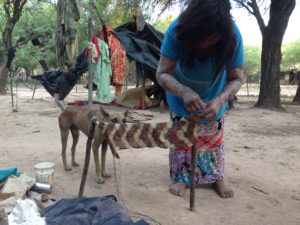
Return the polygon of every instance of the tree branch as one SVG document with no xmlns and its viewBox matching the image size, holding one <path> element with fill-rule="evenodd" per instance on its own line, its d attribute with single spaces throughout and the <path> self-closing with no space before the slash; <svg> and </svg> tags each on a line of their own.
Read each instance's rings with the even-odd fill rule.
<svg viewBox="0 0 300 225">
<path fill-rule="evenodd" d="M 248 7 L 247 3 L 246 5 L 243 0 L 233 0 L 239 5 L 241 6 L 239 7 L 242 7 L 246 9 L 250 14 L 254 15 L 253 12 L 254 11 L 250 9 L 252 8 Z"/>
<path fill-rule="evenodd" d="M 10 2 L 8 1 L 7 0 L 5 4 L 4 2 L 4 7 L 3 5 L 5 12 L 5 13 L 7 17 L 8 21 L 9 19 L 10 21 L 11 17 L 9 9 Z"/>
<path fill-rule="evenodd" d="M 97 15 L 98 19 L 102 26 L 105 22 L 103 18 L 103 15 L 102 17 L 94 1 L 91 1 L 91 5 L 94 9 Z"/>
<path fill-rule="evenodd" d="M 248 2 L 248 4 L 253 10 L 253 14 L 257 20 L 259 27 L 261 31 L 261 33 L 263 33 L 265 28 L 265 24 L 260 12 L 259 8 L 257 4 L 256 0 L 251 0 L 251 2 Z"/>
<path fill-rule="evenodd" d="M 18 47 L 22 45 L 26 44 L 34 38 L 38 37 L 38 35 L 36 34 L 31 34 L 30 36 L 23 38 L 22 39 L 22 40 L 17 41 L 16 45 L 13 47 Z"/>
<path fill-rule="evenodd" d="M 22 11 L 22 10 L 24 6 L 27 2 L 27 0 L 15 0 L 14 7 L 14 11 L 12 21 L 13 19 L 14 23 L 17 23 L 21 15 Z"/>
<path fill-rule="evenodd" d="M 265 24 L 260 12 L 259 7 L 256 0 L 234 0 L 239 6 L 244 8 L 251 14 L 255 17 L 259 26 L 261 33 L 263 33 L 265 28 Z"/>
<path fill-rule="evenodd" d="M 38 37 L 40 35 L 36 34 L 32 34 L 27 37 L 19 39 L 16 44 L 11 47 L 16 48 L 22 45 L 26 44 L 34 38 Z M 1 54 L 5 54 L 7 53 L 5 47 L 1 46 L 0 51 L 0 56 Z"/>
</svg>

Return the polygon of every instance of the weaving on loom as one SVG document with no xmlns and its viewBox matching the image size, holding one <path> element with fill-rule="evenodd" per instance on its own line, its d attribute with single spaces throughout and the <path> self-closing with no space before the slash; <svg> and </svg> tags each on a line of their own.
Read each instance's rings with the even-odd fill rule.
<svg viewBox="0 0 300 225">
<path fill-rule="evenodd" d="M 104 136 L 104 138 L 108 140 L 111 148 L 118 149 L 141 148 L 147 147 L 150 148 L 154 147 L 167 148 L 178 146 L 193 146 L 197 141 L 196 128 L 197 124 L 191 122 L 186 119 L 182 119 L 182 120 L 176 123 L 167 122 L 155 123 L 125 123 L 117 124 L 113 123 L 101 122 L 97 121 L 96 123 L 100 132 L 99 134 Z"/>
<path fill-rule="evenodd" d="M 194 212 L 195 192 L 195 149 L 194 147 L 197 142 L 197 137 L 196 132 L 198 121 L 192 118 L 188 119 L 184 118 L 177 122 L 173 123 L 169 122 L 153 123 L 119 123 L 119 124 L 108 122 L 97 121 L 97 119 L 92 117 L 90 121 L 90 125 L 87 146 L 85 163 L 78 197 L 83 197 L 83 193 L 89 164 L 90 153 L 92 140 L 99 134 L 102 138 L 108 141 L 111 150 L 114 157 L 119 158 L 117 151 L 118 149 L 141 148 L 147 147 L 150 148 L 156 147 L 167 148 L 178 146 L 185 146 L 192 147 L 191 168 L 191 179 L 192 181 L 190 187 L 190 210 Z"/>
</svg>

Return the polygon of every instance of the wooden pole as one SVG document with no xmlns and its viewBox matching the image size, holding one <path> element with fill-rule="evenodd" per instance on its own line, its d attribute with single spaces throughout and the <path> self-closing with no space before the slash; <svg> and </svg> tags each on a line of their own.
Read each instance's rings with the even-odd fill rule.
<svg viewBox="0 0 300 225">
<path fill-rule="evenodd" d="M 144 72 L 143 70 L 142 77 L 142 108 L 144 111 L 146 107 L 145 104 L 145 99 L 146 92 L 145 88 L 146 90 L 145 85 L 145 79 Z"/>
<path fill-rule="evenodd" d="M 191 159 L 191 173 L 190 182 L 191 180 L 190 189 L 190 211 L 194 212 L 195 210 L 195 178 L 196 161 L 196 147 L 194 146 L 192 146 Z"/>
<path fill-rule="evenodd" d="M 86 152 L 84 168 L 81 181 L 78 197 L 80 198 L 83 197 L 84 189 L 86 181 L 89 166 L 91 150 L 93 138 L 95 126 L 96 125 L 95 121 L 96 122 L 94 118 L 91 118 L 89 124 L 89 130 L 88 137 L 86 145 Z"/>
<path fill-rule="evenodd" d="M 16 104 L 15 111 L 18 111 L 18 83 L 16 79 L 15 83 L 16 87 Z"/>
<path fill-rule="evenodd" d="M 37 83 L 39 81 L 35 80 L 35 83 L 33 92 L 32 99 L 34 99 L 36 89 Z"/>
<path fill-rule="evenodd" d="M 249 76 L 247 72 L 247 78 L 246 76 L 247 83 L 246 81 L 247 87 L 247 97 L 249 97 Z"/>
<path fill-rule="evenodd" d="M 88 108 L 91 109 L 92 109 L 93 97 L 93 81 L 94 75 L 91 66 L 92 62 L 92 58 L 91 49 L 89 49 L 88 66 Z M 92 0 L 89 0 L 89 11 L 88 28 L 88 40 L 91 41 L 92 41 L 93 31 L 92 10 Z"/>
<path fill-rule="evenodd" d="M 35 80 L 33 91 L 31 99 L 34 99 L 34 96 L 36 88 L 37 80 Z"/>
<path fill-rule="evenodd" d="M 10 85 L 11 93 L 12 107 L 14 107 L 14 103 L 13 92 L 13 82 L 12 73 L 10 69 Z"/>
</svg>

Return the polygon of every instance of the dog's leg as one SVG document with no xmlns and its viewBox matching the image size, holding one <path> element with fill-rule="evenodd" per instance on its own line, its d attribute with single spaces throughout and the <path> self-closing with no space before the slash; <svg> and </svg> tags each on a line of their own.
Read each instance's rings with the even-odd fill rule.
<svg viewBox="0 0 300 225">
<path fill-rule="evenodd" d="M 66 151 L 68 138 L 69 132 L 69 127 L 63 126 L 63 123 L 61 118 L 59 118 L 59 124 L 61 135 L 62 151 L 61 155 L 62 155 L 63 164 L 64 168 L 66 171 L 70 171 L 71 169 L 72 168 L 68 166 L 66 158 Z"/>
<path fill-rule="evenodd" d="M 95 165 L 97 178 L 97 183 L 100 184 L 104 183 L 104 179 L 101 174 L 100 168 L 99 157 L 99 147 L 101 143 L 101 141 L 96 139 L 94 139 L 92 146 L 94 158 Z"/>
<path fill-rule="evenodd" d="M 110 175 L 106 173 L 105 168 L 106 170 L 106 156 L 108 145 L 107 141 L 103 141 L 102 145 L 101 154 L 101 176 L 104 178 L 108 178 L 112 177 Z"/>
<path fill-rule="evenodd" d="M 72 166 L 77 167 L 80 165 L 78 163 L 77 164 L 75 160 L 76 146 L 78 142 L 79 136 L 79 130 L 77 128 L 73 127 L 70 128 L 73 139 L 73 142 L 71 150 L 72 154 Z"/>
</svg>

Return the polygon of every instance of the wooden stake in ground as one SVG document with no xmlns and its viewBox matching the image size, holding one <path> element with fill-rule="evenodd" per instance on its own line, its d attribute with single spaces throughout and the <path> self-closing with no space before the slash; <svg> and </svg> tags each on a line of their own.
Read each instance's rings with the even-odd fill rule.
<svg viewBox="0 0 300 225">
<path fill-rule="evenodd" d="M 86 152 L 84 168 L 81 181 L 78 197 L 80 198 L 83 197 L 84 189 L 86 181 L 89 166 L 91 150 L 93 138 L 95 126 L 96 124 L 96 120 L 92 118 L 90 121 L 89 125 L 89 129 L 88 138 L 86 146 Z"/>
<path fill-rule="evenodd" d="M 194 146 L 192 147 L 191 158 L 191 176 L 190 181 L 191 179 L 190 190 L 190 211 L 194 212 L 195 211 L 194 206 L 195 208 L 195 177 L 196 157 L 196 147 Z"/>
</svg>

